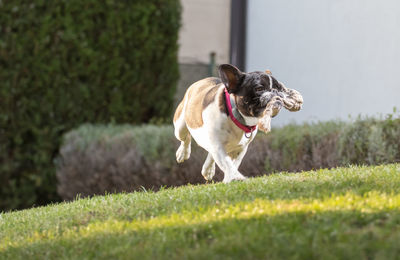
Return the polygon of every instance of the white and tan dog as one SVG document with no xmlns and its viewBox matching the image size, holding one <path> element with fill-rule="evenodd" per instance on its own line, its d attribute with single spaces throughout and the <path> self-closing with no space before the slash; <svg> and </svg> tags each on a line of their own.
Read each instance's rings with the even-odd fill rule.
<svg viewBox="0 0 400 260">
<path fill-rule="evenodd" d="M 287 88 L 268 73 L 258 72 L 244 73 L 234 66 L 228 64 L 224 64 L 219 67 L 220 78 L 206 78 L 191 85 L 187 90 L 183 99 L 177 108 L 174 117 L 175 137 L 182 142 L 176 153 L 177 162 L 180 163 L 189 158 L 191 151 L 191 135 L 199 145 L 209 152 L 201 172 L 204 178 L 208 181 L 212 179 L 215 173 L 215 162 L 224 173 L 223 183 L 228 183 L 234 180 L 242 180 L 246 178 L 237 170 L 250 143 L 254 138 L 258 130 L 269 132 L 270 128 L 271 118 L 277 115 L 282 106 L 291 111 L 296 111 L 301 108 L 303 100 L 299 92 Z"/>
</svg>

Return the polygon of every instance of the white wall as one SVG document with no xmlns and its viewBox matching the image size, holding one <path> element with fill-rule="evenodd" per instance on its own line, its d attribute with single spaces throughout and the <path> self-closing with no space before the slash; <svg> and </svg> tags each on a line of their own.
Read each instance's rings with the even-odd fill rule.
<svg viewBox="0 0 400 260">
<path fill-rule="evenodd" d="M 180 47 L 179 52 L 179 61 L 182 63 L 189 63 L 198 62 L 209 63 L 209 55 L 212 51 L 217 53 L 216 59 L 217 63 L 227 63 L 229 59 L 230 15 L 230 0 L 181 0 L 183 9 L 182 18 L 182 27 L 180 31 L 179 40 Z"/>
<path fill-rule="evenodd" d="M 340 118 L 345 119 L 350 115 L 375 115 L 391 113 L 394 106 L 400 107 L 400 1 L 395 0 L 271 0 L 248 0 L 247 42 L 246 59 L 247 71 L 270 69 L 276 78 L 285 83 L 287 87 L 299 90 L 304 96 L 304 108 L 300 112 L 292 113 L 286 111 L 274 119 L 274 125 L 280 125 L 291 121 L 302 122 L 308 120 L 324 120 Z"/>
</svg>

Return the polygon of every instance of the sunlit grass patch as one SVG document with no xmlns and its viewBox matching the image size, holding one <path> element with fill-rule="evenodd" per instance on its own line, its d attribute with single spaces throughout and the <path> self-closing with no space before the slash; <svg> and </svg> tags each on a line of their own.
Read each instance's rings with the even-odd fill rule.
<svg viewBox="0 0 400 260">
<path fill-rule="evenodd" d="M 158 192 L 106 195 L 40 208 L 3 214 L 0 220 L 0 257 L 15 258 L 38 257 L 45 255 L 50 258 L 105 258 L 116 257 L 125 259 L 140 258 L 222 258 L 300 258 L 304 259 L 321 258 L 396 258 L 399 252 L 400 226 L 400 165 L 387 165 L 375 167 L 354 167 L 314 171 L 295 174 L 278 174 L 249 180 L 241 183 L 192 186 L 162 190 Z"/>
</svg>

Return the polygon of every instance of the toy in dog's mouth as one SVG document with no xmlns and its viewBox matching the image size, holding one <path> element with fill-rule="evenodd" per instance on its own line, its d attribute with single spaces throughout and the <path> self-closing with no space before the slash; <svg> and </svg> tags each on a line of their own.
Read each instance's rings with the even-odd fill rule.
<svg viewBox="0 0 400 260">
<path fill-rule="evenodd" d="M 284 86 L 285 91 L 284 92 L 285 96 L 283 99 L 283 104 L 286 109 L 292 112 L 298 111 L 301 109 L 303 102 L 303 98 L 301 94 L 297 91 L 293 89 L 289 89 L 285 87 Z"/>
<path fill-rule="evenodd" d="M 282 91 L 278 91 L 274 89 L 273 91 L 264 93 L 260 98 L 261 103 L 265 104 L 266 110 L 272 110 L 273 113 L 270 115 L 274 116 L 278 113 L 281 108 L 284 107 L 288 110 L 294 112 L 300 110 L 302 106 L 303 102 L 303 98 L 301 94 L 297 91 L 293 89 L 288 89 L 281 83 Z"/>
<path fill-rule="evenodd" d="M 303 98 L 301 94 L 297 91 L 293 89 L 288 89 L 281 83 L 282 91 L 275 91 L 269 92 L 265 94 L 261 97 L 262 102 L 266 102 L 266 107 L 264 111 L 263 115 L 259 122 L 262 129 L 266 132 L 270 131 L 271 127 L 271 118 L 275 117 L 283 107 L 292 112 L 298 111 L 301 109 L 303 102 Z"/>
</svg>

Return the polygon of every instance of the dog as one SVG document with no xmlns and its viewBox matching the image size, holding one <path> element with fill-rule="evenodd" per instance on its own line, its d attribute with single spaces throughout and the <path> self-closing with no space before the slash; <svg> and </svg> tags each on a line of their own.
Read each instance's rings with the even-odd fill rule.
<svg viewBox="0 0 400 260">
<path fill-rule="evenodd" d="M 190 157 L 192 136 L 198 145 L 206 150 L 208 154 L 201 172 L 206 181 L 211 181 L 215 173 L 215 162 L 224 174 L 223 183 L 234 181 L 247 179 L 237 170 L 250 144 L 259 130 L 268 133 L 271 128 L 271 119 L 278 114 L 282 107 L 292 111 L 299 111 L 303 103 L 303 99 L 299 92 L 287 88 L 273 77 L 269 71 L 263 72 L 257 71 L 249 73 L 244 73 L 234 66 L 229 64 L 223 64 L 218 67 L 220 78 L 210 77 L 193 83 L 187 90 L 182 100 L 176 109 L 173 120 L 175 136 L 181 143 L 176 153 L 176 162 L 181 163 Z"/>
</svg>

